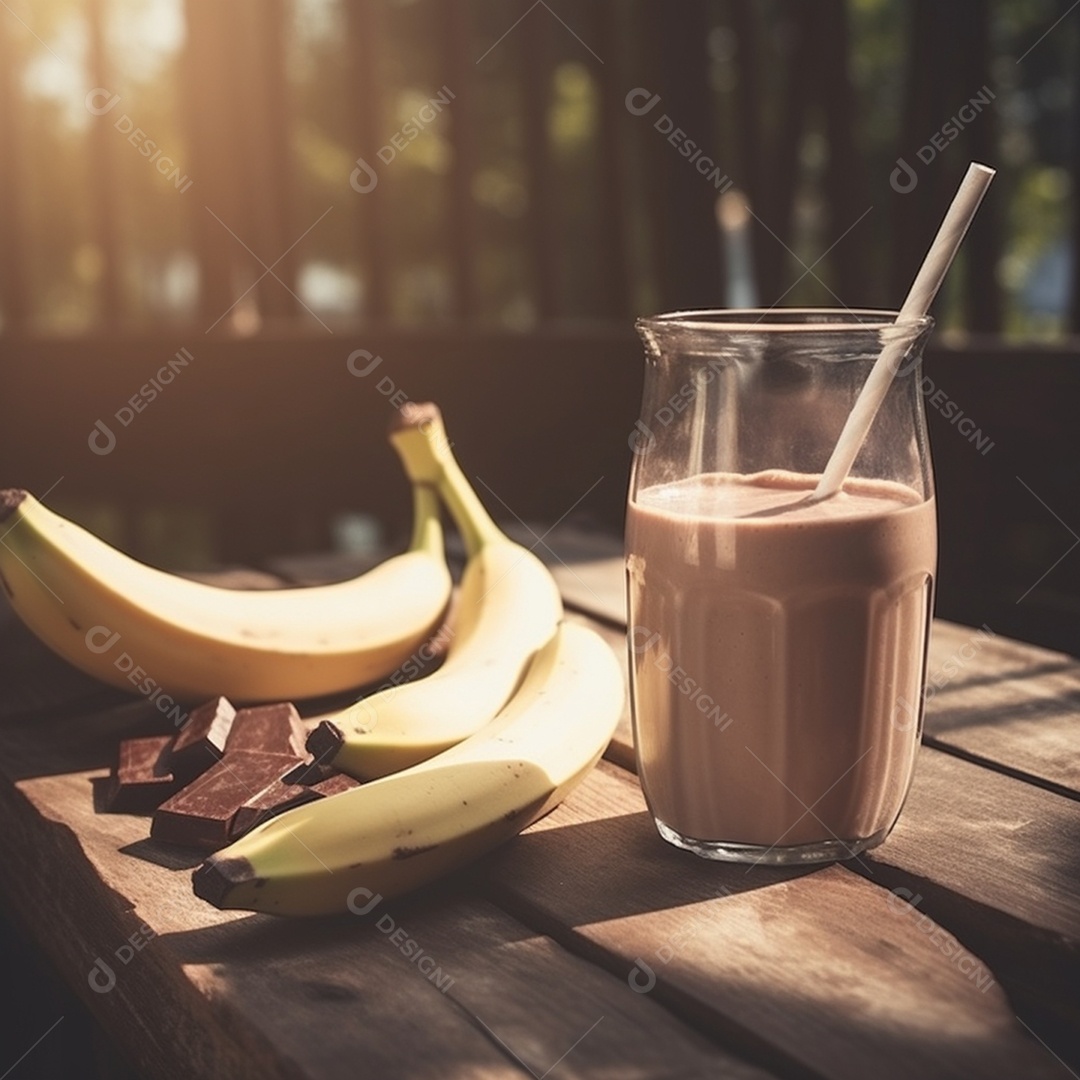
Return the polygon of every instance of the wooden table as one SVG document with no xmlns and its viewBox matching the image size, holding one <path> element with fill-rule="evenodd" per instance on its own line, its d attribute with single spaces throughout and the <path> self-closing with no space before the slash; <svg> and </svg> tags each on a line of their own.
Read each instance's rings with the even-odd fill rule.
<svg viewBox="0 0 1080 1080">
<path fill-rule="evenodd" d="M 104 775 L 117 739 L 161 723 L 153 708 L 100 686 L 54 659 L 5 612 L 0 615 L 0 851 L 4 896 L 20 920 L 134 1063 L 153 1077 L 591 1077 L 1064 1078 L 1080 1070 L 1080 663 L 1068 657 L 941 621 L 934 626 L 930 670 L 937 681 L 911 798 L 891 839 L 860 859 L 815 869 L 777 870 L 709 863 L 665 845 L 654 832 L 634 776 L 630 731 L 624 721 L 602 765 L 566 804 L 501 850 L 441 886 L 363 915 L 303 922 L 214 910 L 191 895 L 190 858 L 147 840 L 147 818 L 94 813 L 93 780 Z M 603 631 L 622 656 L 621 562 L 578 544 L 571 565 L 554 564 L 569 606 Z M 415 948 L 437 965 L 425 974 Z"/>
</svg>

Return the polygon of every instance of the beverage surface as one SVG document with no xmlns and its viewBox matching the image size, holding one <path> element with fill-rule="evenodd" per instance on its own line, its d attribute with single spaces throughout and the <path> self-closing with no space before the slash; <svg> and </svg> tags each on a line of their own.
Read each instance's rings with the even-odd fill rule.
<svg viewBox="0 0 1080 1080">
<path fill-rule="evenodd" d="M 781 470 L 769 470 L 749 475 L 720 473 L 706 474 L 674 483 L 646 488 L 637 494 L 636 505 L 675 515 L 709 519 L 752 519 L 756 515 L 783 518 L 785 522 L 829 520 L 887 513 L 921 503 L 921 496 L 910 487 L 890 481 L 866 479 L 849 479 L 835 496 L 819 501 L 810 498 L 818 477 Z"/>
<path fill-rule="evenodd" d="M 934 504 L 898 482 L 854 479 L 830 500 L 810 501 L 818 477 L 772 470 L 748 476 L 712 474 L 641 490 L 627 512 L 627 555 L 636 741 L 643 786 L 655 817 L 685 837 L 710 842 L 783 846 L 866 838 L 892 825 L 908 789 L 918 737 L 918 717 L 936 552 Z"/>
</svg>

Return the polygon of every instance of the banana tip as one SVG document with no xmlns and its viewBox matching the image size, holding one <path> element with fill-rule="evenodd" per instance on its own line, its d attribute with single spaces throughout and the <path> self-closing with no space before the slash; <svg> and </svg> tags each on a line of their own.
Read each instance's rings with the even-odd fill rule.
<svg viewBox="0 0 1080 1080">
<path fill-rule="evenodd" d="M 426 424 L 435 423 L 441 423 L 441 412 L 436 404 L 429 402 L 422 403 L 409 401 L 393 414 L 389 424 L 389 434 L 394 434 L 401 431 L 419 428 Z"/>
<path fill-rule="evenodd" d="M 27 495 L 26 491 L 19 489 L 4 489 L 0 491 L 0 522 L 2 522 L 12 515 L 25 499 Z"/>
<path fill-rule="evenodd" d="M 194 871 L 192 876 L 193 890 L 195 895 L 218 908 L 227 907 L 227 897 L 233 889 L 241 885 L 259 883 L 259 879 L 250 861 L 243 858 L 213 856 Z"/>
</svg>

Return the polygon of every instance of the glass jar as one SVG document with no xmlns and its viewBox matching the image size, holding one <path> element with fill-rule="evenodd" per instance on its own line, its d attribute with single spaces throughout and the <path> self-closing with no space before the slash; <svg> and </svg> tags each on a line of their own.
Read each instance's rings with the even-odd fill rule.
<svg viewBox="0 0 1080 1080">
<path fill-rule="evenodd" d="M 626 549 L 633 722 L 640 780 L 657 829 L 672 843 L 713 859 L 783 864 L 851 857 L 883 840 L 895 823 L 909 788 L 919 741 L 936 557 L 936 522 L 932 474 L 920 388 L 920 356 L 934 324 L 928 316 L 898 324 L 896 312 L 780 309 L 767 311 L 699 311 L 644 318 L 637 325 L 646 347 L 646 378 L 641 416 L 629 441 L 635 452 L 627 516 Z M 902 361 L 846 481 L 835 495 L 819 500 L 813 493 L 859 391 L 885 344 L 899 347 Z"/>
</svg>

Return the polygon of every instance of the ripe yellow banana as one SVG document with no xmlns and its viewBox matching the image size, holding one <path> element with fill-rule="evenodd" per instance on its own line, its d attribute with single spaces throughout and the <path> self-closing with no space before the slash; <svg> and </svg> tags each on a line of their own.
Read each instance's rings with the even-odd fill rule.
<svg viewBox="0 0 1080 1080">
<path fill-rule="evenodd" d="M 576 624 L 564 624 L 532 662 L 522 686 L 494 721 L 459 745 L 410 769 L 280 814 L 216 854 L 193 874 L 194 893 L 220 908 L 239 908 L 288 915 L 311 915 L 368 911 L 376 897 L 388 898 L 410 891 L 484 854 L 514 836 L 564 800 L 601 756 L 624 709 L 623 671 L 610 648 L 594 631 Z"/>
<path fill-rule="evenodd" d="M 400 425 L 390 436 L 413 483 L 435 485 L 463 535 L 468 557 L 455 614 L 456 625 L 443 666 L 433 674 L 404 685 L 389 687 L 324 720 L 308 740 L 308 749 L 317 757 L 362 780 L 377 778 L 426 760 L 474 734 L 498 713 L 519 685 L 532 657 L 554 634 L 562 616 L 561 597 L 550 573 L 532 552 L 508 539 L 490 518 L 451 453 L 439 410 L 433 405 L 411 405 L 402 410 Z"/>
<path fill-rule="evenodd" d="M 294 699 L 337 692 L 383 678 L 409 658 L 439 624 L 453 588 L 444 556 L 438 499 L 429 486 L 414 485 L 414 531 L 409 551 L 352 580 L 327 586 L 259 592 L 224 589 L 184 579 L 139 563 L 73 523 L 53 513 L 24 491 L 0 491 L 0 586 L 26 625 L 56 652 L 83 671 L 124 689 L 194 699 L 223 695 L 242 701 Z"/>
</svg>

